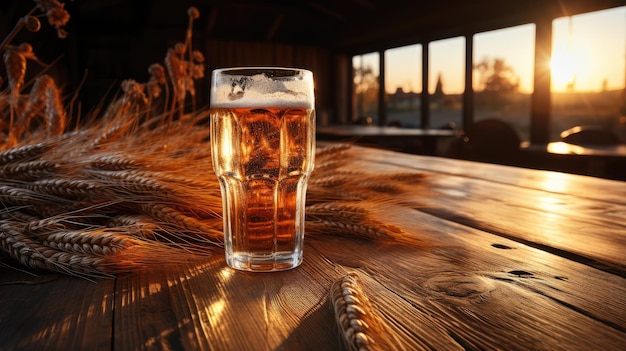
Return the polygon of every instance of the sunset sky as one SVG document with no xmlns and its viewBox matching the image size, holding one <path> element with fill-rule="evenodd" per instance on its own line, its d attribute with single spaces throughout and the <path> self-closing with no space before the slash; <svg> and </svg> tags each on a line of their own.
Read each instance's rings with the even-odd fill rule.
<svg viewBox="0 0 626 351">
<path fill-rule="evenodd" d="M 601 91 L 604 84 L 608 90 L 623 89 L 626 77 L 626 6 L 618 8 L 556 19 L 553 23 L 552 91 L 566 91 L 568 83 L 573 83 L 574 91 Z M 474 63 L 486 59 L 503 58 L 519 78 L 521 92 L 532 93 L 533 80 L 535 27 L 533 23 L 501 30 L 481 33 L 474 35 Z M 433 92 L 439 74 L 441 74 L 444 92 L 448 94 L 463 93 L 465 38 L 459 37 L 430 43 L 430 61 L 429 92 Z M 413 45 L 386 51 L 386 91 L 391 94 L 400 86 L 405 91 L 421 92 L 421 70 L 422 50 L 421 45 Z M 372 66 L 378 74 L 378 53 L 363 55 L 363 64 Z M 475 74 L 475 89 L 479 77 Z"/>
</svg>

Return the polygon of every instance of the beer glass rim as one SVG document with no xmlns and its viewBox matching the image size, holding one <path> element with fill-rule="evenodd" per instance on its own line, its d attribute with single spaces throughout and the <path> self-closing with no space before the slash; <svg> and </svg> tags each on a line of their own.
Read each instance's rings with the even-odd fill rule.
<svg viewBox="0 0 626 351">
<path fill-rule="evenodd" d="M 213 70 L 213 75 L 243 76 L 254 76 L 260 74 L 264 74 L 271 78 L 286 78 L 312 75 L 312 71 L 302 68 L 278 66 L 237 66 L 235 67 L 228 67 L 218 68 Z"/>
<path fill-rule="evenodd" d="M 315 100 L 313 74 L 308 70 L 299 68 L 272 66 L 242 66 L 238 67 L 221 68 L 213 70 L 211 82 L 210 103 L 211 108 L 225 107 L 264 106 L 273 106 L 314 108 Z"/>
</svg>

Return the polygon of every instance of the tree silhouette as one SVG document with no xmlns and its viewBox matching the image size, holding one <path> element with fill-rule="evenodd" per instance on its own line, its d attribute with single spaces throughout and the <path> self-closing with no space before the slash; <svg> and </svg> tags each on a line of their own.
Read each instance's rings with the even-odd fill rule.
<svg viewBox="0 0 626 351">
<path fill-rule="evenodd" d="M 484 99 L 484 102 L 495 108 L 503 107 L 507 105 L 513 100 L 513 95 L 519 91 L 519 78 L 512 67 L 506 64 L 505 60 L 501 58 L 496 58 L 491 62 L 486 58 L 474 65 L 474 69 L 478 71 L 480 77 L 478 90 Z"/>
<path fill-rule="evenodd" d="M 499 58 L 495 58 L 491 64 L 488 59 L 484 59 L 480 62 L 474 65 L 474 69 L 478 70 L 480 77 L 480 85 L 483 92 L 499 92 L 503 93 L 519 91 L 519 77 L 515 75 L 514 69 L 510 66 L 506 64 L 504 59 Z"/>
<path fill-rule="evenodd" d="M 379 84 L 378 77 L 371 66 L 367 65 L 362 65 L 359 67 L 354 67 L 354 93 L 356 97 L 356 105 L 357 119 L 364 118 L 376 113 L 378 104 L 378 96 Z"/>
</svg>

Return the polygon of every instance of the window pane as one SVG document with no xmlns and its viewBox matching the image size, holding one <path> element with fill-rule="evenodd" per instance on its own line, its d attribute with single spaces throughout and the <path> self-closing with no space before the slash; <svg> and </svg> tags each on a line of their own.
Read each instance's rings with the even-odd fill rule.
<svg viewBox="0 0 626 351">
<path fill-rule="evenodd" d="M 626 6 L 613 9 L 560 18 L 553 21 L 553 36 L 551 66 L 552 113 L 550 138 L 558 141 L 561 132 L 576 126 L 586 126 L 610 130 L 618 134 L 626 142 L 626 121 L 624 117 L 625 90 L 626 24 Z"/>
<path fill-rule="evenodd" d="M 465 68 L 465 38 L 461 37 L 435 41 L 429 44 L 429 80 L 430 106 L 430 123 L 433 128 L 455 128 L 462 125 L 462 96 L 464 89 L 465 76 L 464 72 Z"/>
<path fill-rule="evenodd" d="M 422 46 L 418 44 L 385 50 L 385 90 L 387 97 L 387 118 L 388 124 L 406 127 L 420 127 L 421 115 L 420 110 L 421 102 L 420 98 L 422 87 L 422 71 L 421 67 L 422 61 Z"/>
<path fill-rule="evenodd" d="M 353 70 L 354 74 L 353 87 L 353 113 L 352 122 L 362 124 L 378 124 L 378 110 L 379 72 L 380 62 L 378 53 L 369 53 L 369 54 L 353 56 Z"/>
<path fill-rule="evenodd" d="M 533 89 L 533 84 L 535 33 L 535 24 L 529 24 L 509 28 L 481 33 L 474 36 L 473 81 L 475 96 L 475 121 L 490 118 L 499 119 L 511 125 L 517 132 L 520 138 L 525 141 L 529 140 L 530 112 L 530 99 Z"/>
</svg>

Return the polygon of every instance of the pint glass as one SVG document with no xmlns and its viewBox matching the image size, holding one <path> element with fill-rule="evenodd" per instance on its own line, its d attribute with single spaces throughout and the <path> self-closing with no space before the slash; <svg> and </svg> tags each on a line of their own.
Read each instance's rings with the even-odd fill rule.
<svg viewBox="0 0 626 351">
<path fill-rule="evenodd" d="M 310 71 L 292 68 L 253 67 L 217 69 L 212 74 L 210 107 L 212 163 L 220 184 L 223 210 L 226 263 L 235 269 L 251 271 L 278 271 L 296 267 L 302 262 L 305 221 L 305 199 L 308 180 L 314 164 L 315 138 L 315 119 L 313 77 Z"/>
</svg>

